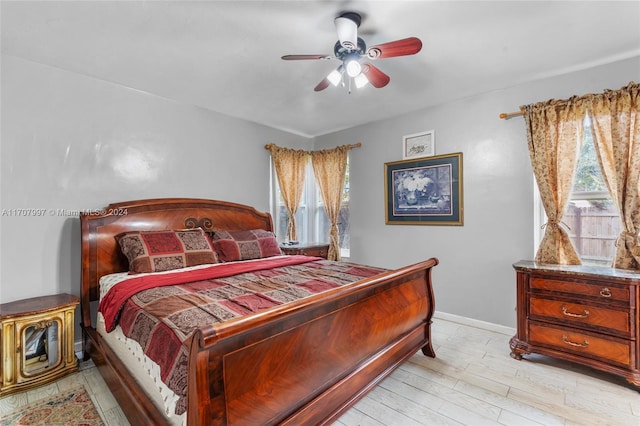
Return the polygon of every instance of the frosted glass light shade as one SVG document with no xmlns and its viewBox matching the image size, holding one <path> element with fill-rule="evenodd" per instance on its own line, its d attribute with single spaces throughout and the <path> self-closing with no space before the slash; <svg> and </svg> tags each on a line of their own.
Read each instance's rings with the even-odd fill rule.
<svg viewBox="0 0 640 426">
<path fill-rule="evenodd" d="M 355 49 L 357 45 L 357 30 L 358 24 L 352 20 L 346 17 L 338 17 L 334 20 L 339 41 L 340 41 L 341 45 L 347 49 Z"/>
<path fill-rule="evenodd" d="M 362 68 L 360 63 L 356 60 L 351 59 L 347 62 L 345 66 L 347 74 L 351 77 L 355 77 L 359 75 L 361 72 Z"/>
<path fill-rule="evenodd" d="M 355 77 L 354 80 L 356 88 L 359 89 L 365 86 L 369 82 L 366 76 L 362 73 L 361 73 Z"/>
<path fill-rule="evenodd" d="M 332 71 L 327 77 L 328 80 L 335 86 L 336 86 L 341 82 L 342 78 L 342 73 L 340 72 L 340 68 L 337 69 Z"/>
</svg>

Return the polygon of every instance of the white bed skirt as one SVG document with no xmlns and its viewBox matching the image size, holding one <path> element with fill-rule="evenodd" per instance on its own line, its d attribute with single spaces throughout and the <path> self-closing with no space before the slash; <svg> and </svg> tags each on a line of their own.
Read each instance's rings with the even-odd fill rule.
<svg viewBox="0 0 640 426">
<path fill-rule="evenodd" d="M 97 324 L 97 331 L 108 345 L 112 349 L 127 368 L 129 372 L 144 389 L 146 393 L 157 407 L 164 413 L 171 425 L 186 425 L 186 412 L 179 416 L 175 414 L 175 407 L 178 397 L 174 392 L 163 383 L 160 377 L 160 369 L 158 365 L 144 354 L 142 347 L 134 340 L 127 338 L 122 331 L 119 325 L 111 332 L 107 333 L 105 329 L 104 319 L 101 313 L 98 313 Z"/>
</svg>

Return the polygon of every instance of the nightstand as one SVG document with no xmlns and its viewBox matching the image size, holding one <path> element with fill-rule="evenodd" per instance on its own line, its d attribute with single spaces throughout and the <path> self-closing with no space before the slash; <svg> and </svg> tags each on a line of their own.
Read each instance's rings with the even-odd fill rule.
<svg viewBox="0 0 640 426">
<path fill-rule="evenodd" d="M 282 245 L 280 247 L 283 253 L 287 255 L 301 255 L 321 257 L 326 259 L 328 256 L 328 249 L 329 245 L 322 243 L 310 243 L 306 244 Z"/>
<path fill-rule="evenodd" d="M 0 349 L 1 353 L 0 374 L 0 396 L 2 396 L 53 381 L 78 369 L 78 361 L 74 352 L 74 313 L 80 298 L 67 294 L 57 294 L 0 304 Z"/>
</svg>

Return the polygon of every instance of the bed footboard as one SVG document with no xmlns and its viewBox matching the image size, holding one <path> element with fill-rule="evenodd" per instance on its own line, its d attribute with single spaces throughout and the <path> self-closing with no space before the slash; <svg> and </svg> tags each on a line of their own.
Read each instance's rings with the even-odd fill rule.
<svg viewBox="0 0 640 426">
<path fill-rule="evenodd" d="M 432 259 L 333 290 L 320 297 L 313 296 L 276 310 L 237 319 L 199 330 L 194 337 L 191 346 L 188 391 L 188 424 L 193 425 L 253 424 L 327 424 L 335 420 L 403 362 L 421 349 L 426 356 L 435 356 L 431 343 L 430 326 L 434 308 L 434 299 L 431 281 L 431 268 L 438 264 L 438 259 Z"/>
</svg>

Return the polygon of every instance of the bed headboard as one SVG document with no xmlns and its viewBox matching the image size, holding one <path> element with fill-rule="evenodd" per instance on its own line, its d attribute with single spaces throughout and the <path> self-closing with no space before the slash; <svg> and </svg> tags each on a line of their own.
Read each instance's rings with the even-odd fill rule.
<svg viewBox="0 0 640 426">
<path fill-rule="evenodd" d="M 111 204 L 103 209 L 80 214 L 82 243 L 82 286 L 81 291 L 82 319 L 84 326 L 90 326 L 90 302 L 99 299 L 99 278 L 105 274 L 128 271 L 127 258 L 122 254 L 115 238 L 121 232 L 139 230 L 161 230 L 195 228 L 200 227 L 205 230 L 225 230 L 234 231 L 256 229 L 273 230 L 273 222 L 270 213 L 261 212 L 250 206 L 223 201 L 186 198 L 168 198 L 131 201 Z"/>
</svg>

